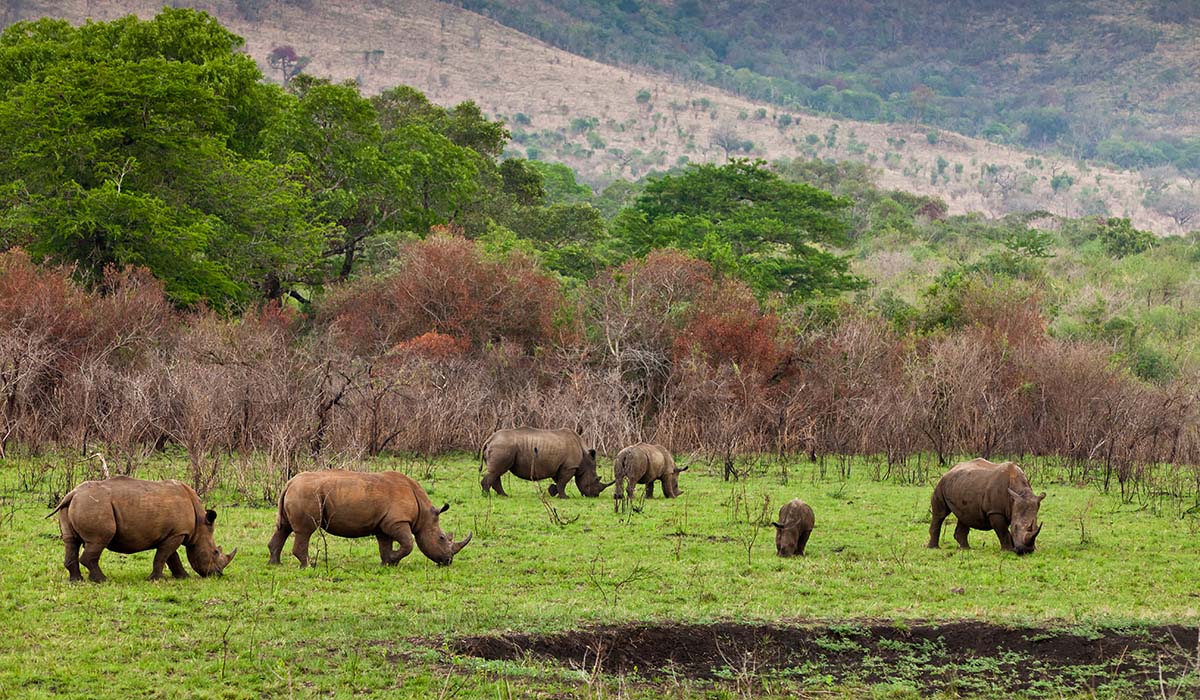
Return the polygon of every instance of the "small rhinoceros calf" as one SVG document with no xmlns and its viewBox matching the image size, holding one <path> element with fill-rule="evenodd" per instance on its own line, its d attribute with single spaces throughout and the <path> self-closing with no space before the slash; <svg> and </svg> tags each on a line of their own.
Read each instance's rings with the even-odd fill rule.
<svg viewBox="0 0 1200 700">
<path fill-rule="evenodd" d="M 815 516 L 812 508 L 797 497 L 785 505 L 780 510 L 778 521 L 772 523 L 776 530 L 776 541 L 777 555 L 781 557 L 800 556 L 805 555 L 805 548 L 815 524 Z"/>
<path fill-rule="evenodd" d="M 653 498 L 654 482 L 661 482 L 663 493 L 666 498 L 676 498 L 680 493 L 677 476 L 689 467 L 677 468 L 671 452 L 660 445 L 643 442 L 621 449 L 614 461 L 614 474 L 616 486 L 614 492 L 614 508 L 618 511 L 632 502 L 635 485 L 645 484 L 645 498 Z"/>
<path fill-rule="evenodd" d="M 434 507 L 424 489 L 410 477 L 397 472 L 364 473 L 341 470 L 303 472 L 287 482 L 279 500 L 276 529 L 268 544 L 270 564 L 279 564 L 282 549 L 289 534 L 296 533 L 292 550 L 302 568 L 308 565 L 309 539 L 320 528 L 332 535 L 348 538 L 377 537 L 382 564 L 395 565 L 412 551 L 414 542 L 428 558 L 440 565 L 449 565 L 454 557 L 471 539 L 471 534 L 458 543 L 440 528 L 439 518 L 450 506 Z"/>
<path fill-rule="evenodd" d="M 1036 522 L 1040 504 L 1047 494 L 1034 495 L 1024 472 L 1012 461 L 999 464 L 980 458 L 955 465 L 942 476 L 935 487 L 931 500 L 932 516 L 928 548 L 938 548 L 942 525 L 951 512 L 958 520 L 954 536 L 961 549 L 969 549 L 968 536 L 970 529 L 994 530 L 1003 550 L 1011 550 L 1020 556 L 1035 551 L 1035 541 L 1042 527 Z"/>
<path fill-rule="evenodd" d="M 190 566 L 201 576 L 220 575 L 237 553 L 236 549 L 226 556 L 214 543 L 213 530 L 216 512 L 204 508 L 196 492 L 188 485 L 178 481 L 148 481 L 119 475 L 105 480 L 84 482 L 65 496 L 50 515 L 57 513 L 66 553 L 64 563 L 72 581 L 82 580 L 80 562 L 88 569 L 90 581 L 103 582 L 106 578 L 98 563 L 104 549 L 126 554 L 155 549 L 151 580 L 161 579 L 164 563 L 176 579 L 188 577 L 176 549 L 184 545 Z"/>
</svg>

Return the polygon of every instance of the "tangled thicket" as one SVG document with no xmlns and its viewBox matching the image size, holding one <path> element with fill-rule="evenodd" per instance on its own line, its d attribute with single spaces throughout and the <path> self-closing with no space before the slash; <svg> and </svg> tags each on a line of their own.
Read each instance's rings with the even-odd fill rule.
<svg viewBox="0 0 1200 700">
<path fill-rule="evenodd" d="M 708 265 L 676 251 L 657 251 L 607 272 L 569 294 L 524 257 L 490 258 L 471 241 L 446 234 L 408 245 L 390 274 L 356 281 L 330 294 L 312 318 L 271 305 L 232 320 L 204 310 L 182 314 L 165 301 L 162 285 L 143 272 L 111 270 L 95 293 L 76 287 L 65 270 L 37 267 L 19 250 L 0 255 L 0 450 L 102 450 L 127 471 L 169 442 L 184 448 L 198 489 L 212 486 L 223 463 L 242 455 L 263 455 L 271 473 L 282 479 L 307 463 L 404 451 L 430 455 L 451 450 L 475 450 L 495 428 L 522 425 L 574 427 L 604 453 L 643 438 L 730 464 L 759 454 L 800 455 L 816 460 L 862 455 L 899 478 L 914 478 L 913 458 L 935 465 L 960 456 L 1048 456 L 1130 491 L 1150 488 L 1149 464 L 1200 465 L 1200 415 L 1196 412 L 1197 381 L 1186 376 L 1158 386 L 1137 381 L 1101 345 L 1063 342 L 1047 336 L 1036 300 L 1005 294 L 983 282 L 964 292 L 958 329 L 921 337 L 900 333 L 879 317 L 848 310 L 832 324 L 764 312 L 744 284 L 716 276 Z"/>
</svg>

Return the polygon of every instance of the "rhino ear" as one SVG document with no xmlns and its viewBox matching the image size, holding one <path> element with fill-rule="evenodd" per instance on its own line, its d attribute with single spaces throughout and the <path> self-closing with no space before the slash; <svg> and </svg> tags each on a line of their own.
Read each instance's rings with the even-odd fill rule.
<svg viewBox="0 0 1200 700">
<path fill-rule="evenodd" d="M 443 505 L 443 507 L 437 512 L 442 513 L 446 512 L 450 508 L 450 504 L 448 502 Z"/>
<path fill-rule="evenodd" d="M 211 525 L 213 524 L 217 516 L 216 511 L 211 509 L 206 511 L 206 522 Z"/>
<path fill-rule="evenodd" d="M 590 457 L 594 459 L 595 459 L 596 455 L 596 450 L 593 448 L 589 450 Z"/>
<path fill-rule="evenodd" d="M 674 470 L 676 474 L 681 473 L 687 471 L 690 467 L 690 465 L 680 468 L 678 468 L 678 467 Z"/>
</svg>

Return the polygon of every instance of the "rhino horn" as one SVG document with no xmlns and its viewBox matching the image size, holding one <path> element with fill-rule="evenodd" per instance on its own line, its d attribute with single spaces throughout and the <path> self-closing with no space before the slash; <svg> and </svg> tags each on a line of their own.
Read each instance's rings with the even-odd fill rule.
<svg viewBox="0 0 1200 700">
<path fill-rule="evenodd" d="M 606 483 L 602 482 L 598 493 L 601 492 L 615 484 L 615 479 Z"/>
<path fill-rule="evenodd" d="M 776 528 L 781 529 L 785 527 L 785 526 L 777 522 L 772 522 L 772 525 Z"/>
<path fill-rule="evenodd" d="M 473 533 L 469 533 L 464 539 L 459 542 L 454 543 L 451 548 L 452 554 L 456 554 L 464 547 L 469 543 L 473 536 Z"/>
<path fill-rule="evenodd" d="M 676 474 L 681 473 L 687 471 L 690 467 L 690 465 L 681 468 L 677 468 L 674 470 Z"/>
</svg>

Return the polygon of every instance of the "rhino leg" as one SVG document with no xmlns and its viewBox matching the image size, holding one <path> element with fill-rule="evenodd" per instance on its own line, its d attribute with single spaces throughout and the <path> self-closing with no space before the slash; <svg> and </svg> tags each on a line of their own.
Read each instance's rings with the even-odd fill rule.
<svg viewBox="0 0 1200 700">
<path fill-rule="evenodd" d="M 414 541 L 410 526 L 406 523 L 402 523 L 385 528 L 384 534 L 377 535 L 382 565 L 393 566 L 412 552 Z M 398 549 L 393 549 L 393 541 L 398 545 Z"/>
<path fill-rule="evenodd" d="M 574 472 L 568 472 L 560 471 L 556 477 L 555 481 L 554 488 L 548 490 L 550 494 L 559 498 L 564 499 L 568 498 L 566 491 L 566 486 L 574 475 Z"/>
<path fill-rule="evenodd" d="M 167 558 L 166 563 L 171 573 L 173 578 L 180 579 L 188 578 L 188 575 L 182 564 L 181 559 L 177 551 L 175 551 Z"/>
<path fill-rule="evenodd" d="M 283 547 L 288 537 L 292 532 L 291 526 L 284 522 L 278 523 L 275 531 L 268 543 L 269 557 L 269 564 L 277 565 L 281 563 L 280 559 Z"/>
<path fill-rule="evenodd" d="M 80 570 L 79 553 L 82 543 L 79 539 L 72 537 L 64 537 L 65 552 L 64 565 L 69 573 L 69 577 L 71 581 L 83 581 Z"/>
<path fill-rule="evenodd" d="M 295 531 L 295 535 L 293 545 L 292 552 L 299 562 L 302 569 L 309 565 L 309 558 L 308 554 L 309 548 L 309 542 L 313 531 Z"/>
<path fill-rule="evenodd" d="M 164 541 L 157 549 L 154 558 L 152 572 L 148 580 L 158 580 L 162 578 L 162 573 L 164 566 L 169 558 L 173 555 L 178 559 L 177 551 L 185 536 L 181 534 Z"/>
<path fill-rule="evenodd" d="M 991 527 L 996 533 L 1003 551 L 1010 551 L 1014 550 L 1014 546 L 1009 529 L 1009 523 L 1003 514 L 995 513 L 989 515 L 989 523 Z"/>
<path fill-rule="evenodd" d="M 796 555 L 805 556 L 805 548 L 811 534 L 811 530 L 803 531 L 799 534 L 796 551 Z"/>
<path fill-rule="evenodd" d="M 79 561 L 89 570 L 89 580 L 99 583 L 106 581 L 107 577 L 103 573 L 99 565 L 99 559 L 107 543 L 93 542 L 85 542 L 83 554 Z"/>
<path fill-rule="evenodd" d="M 932 516 L 929 531 L 929 540 L 927 544 L 927 548 L 939 548 L 941 532 L 944 521 L 949 516 L 950 512 L 944 501 L 941 497 L 936 487 L 931 502 L 931 512 Z"/>
<path fill-rule="evenodd" d="M 954 534 L 954 538 L 958 544 L 960 549 L 970 549 L 968 539 L 970 527 L 960 521 L 956 526 Z"/>
<path fill-rule="evenodd" d="M 654 481 L 651 481 L 645 485 L 645 498 L 650 499 L 654 498 Z"/>
<path fill-rule="evenodd" d="M 504 496 L 508 495 L 504 490 L 501 481 L 501 477 L 507 469 L 493 469 L 489 466 L 488 471 L 481 480 L 481 487 L 484 495 L 488 495 L 489 490 L 494 490 L 497 495 Z"/>
</svg>

